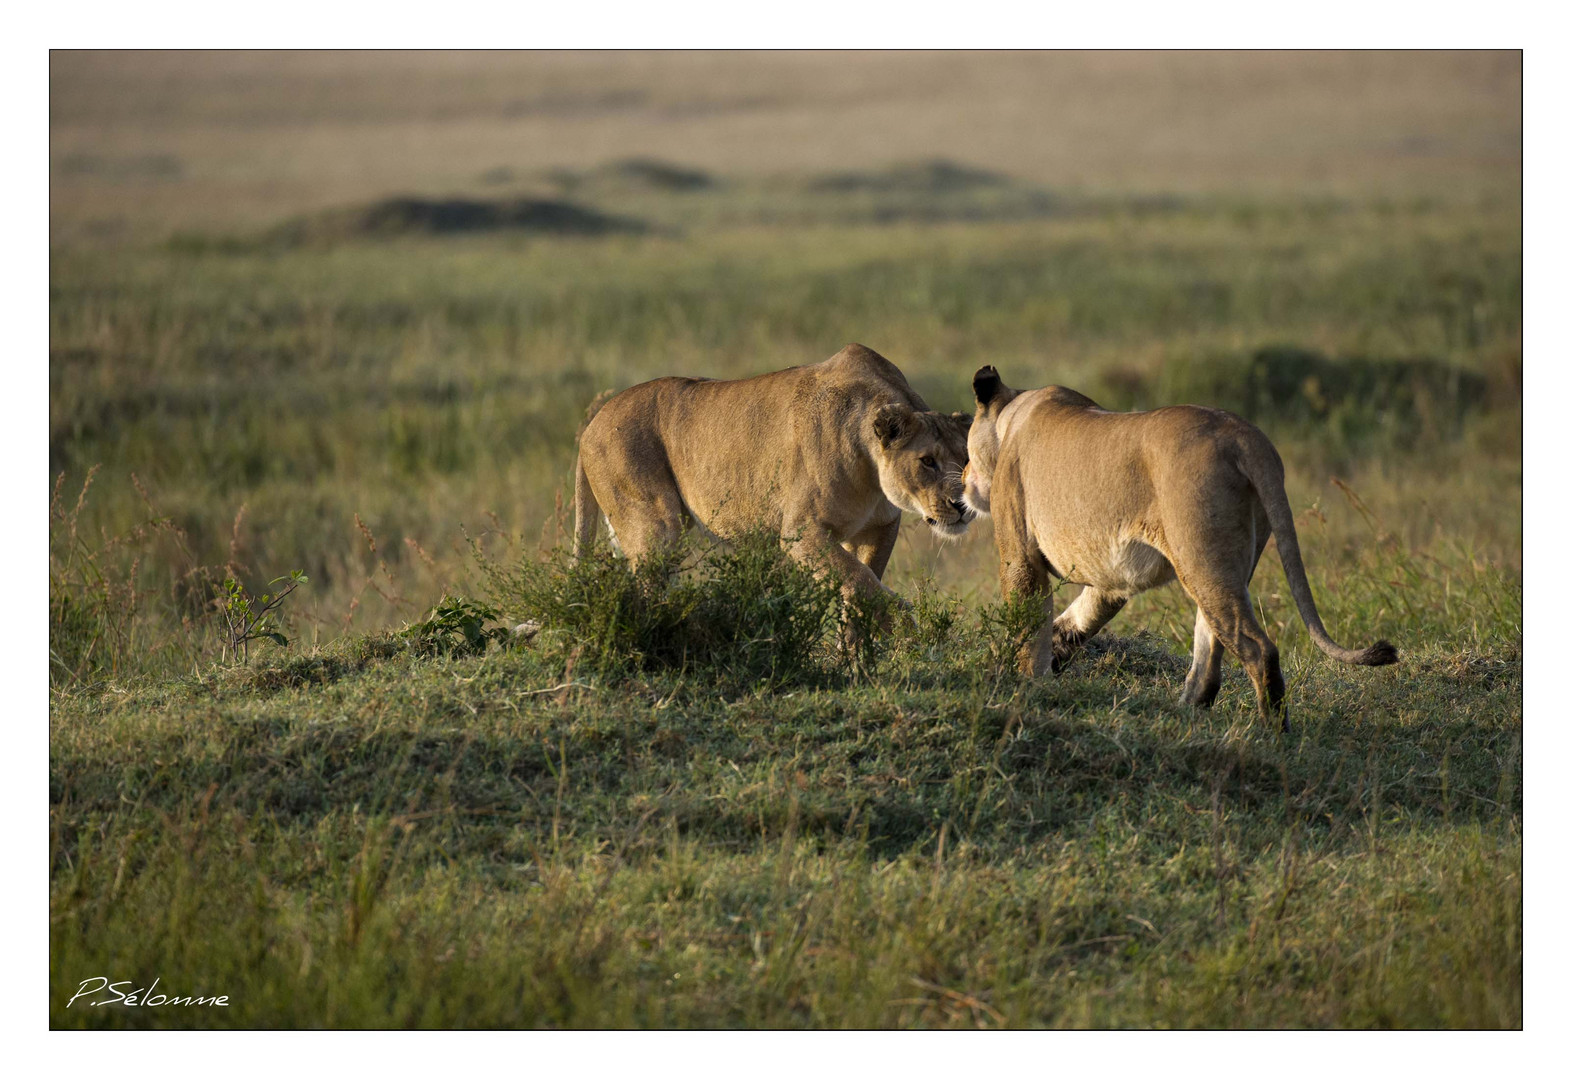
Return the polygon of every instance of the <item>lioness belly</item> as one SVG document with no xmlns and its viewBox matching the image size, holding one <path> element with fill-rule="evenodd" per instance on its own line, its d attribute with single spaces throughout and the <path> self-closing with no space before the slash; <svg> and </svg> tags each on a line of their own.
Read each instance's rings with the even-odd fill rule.
<svg viewBox="0 0 1572 1080">
<path fill-rule="evenodd" d="M 1093 586 L 1110 594 L 1131 596 L 1174 580 L 1175 575 L 1171 563 L 1157 548 L 1137 537 L 1113 537 L 1105 544 L 1089 543 L 1056 544 L 1051 540 L 1042 546 L 1043 553 L 1058 574 L 1073 583 Z"/>
</svg>

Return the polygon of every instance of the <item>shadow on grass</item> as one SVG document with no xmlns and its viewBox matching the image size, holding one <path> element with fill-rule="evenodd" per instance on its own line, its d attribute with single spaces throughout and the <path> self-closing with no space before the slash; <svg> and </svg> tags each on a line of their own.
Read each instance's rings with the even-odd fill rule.
<svg viewBox="0 0 1572 1080">
<path fill-rule="evenodd" d="M 941 825 L 985 847 L 1009 851 L 1079 834 L 1108 812 L 1143 821 L 1157 834 L 1204 839 L 1216 820 L 1243 815 L 1246 843 L 1269 846 L 1291 827 L 1333 843 L 1380 825 L 1455 822 L 1521 814 L 1520 730 L 1511 718 L 1515 681 L 1470 688 L 1444 669 L 1410 674 L 1403 686 L 1306 688 L 1298 733 L 1285 737 L 1258 728 L 1246 687 L 1209 713 L 1174 705 L 1173 661 L 1140 642 L 1112 645 L 1099 658 L 1051 682 L 976 684 L 971 692 L 914 685 L 693 700 L 671 709 L 677 680 L 656 678 L 610 691 L 572 687 L 546 697 L 519 686 L 554 676 L 527 669 L 528 658 L 498 656 L 457 663 L 423 679 L 420 662 L 402 658 L 340 675 L 334 707 L 324 710 L 313 674 L 294 671 L 298 688 L 259 699 L 233 695 L 195 729 L 132 716 L 97 734 L 58 735 L 52 747 L 51 800 L 82 823 L 130 804 L 172 811 L 212 786 L 216 803 L 278 821 L 308 822 L 352 811 L 506 822 L 521 834 L 608 835 L 628 805 L 641 805 L 694 839 L 747 849 L 792 832 L 804 838 L 862 837 L 879 858 L 931 844 Z M 1474 707 L 1405 717 L 1404 702 L 1419 697 L 1454 699 L 1460 688 L 1477 696 Z M 453 835 L 458 849 L 496 844 L 495 829 L 462 826 Z M 1483 722 L 1493 701 L 1502 713 Z"/>
</svg>

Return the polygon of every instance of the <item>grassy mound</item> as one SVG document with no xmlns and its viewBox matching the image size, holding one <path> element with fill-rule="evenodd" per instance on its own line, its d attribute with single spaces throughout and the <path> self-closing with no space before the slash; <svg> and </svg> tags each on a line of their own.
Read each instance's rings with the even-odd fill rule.
<svg viewBox="0 0 1572 1080">
<path fill-rule="evenodd" d="M 645 226 L 636 220 L 610 215 L 568 201 L 544 199 L 431 198 L 408 196 L 384 199 L 362 208 L 333 212 L 280 227 L 274 238 L 296 243 L 357 237 L 382 238 L 507 231 L 565 236 L 594 236 L 645 231 Z"/>
</svg>

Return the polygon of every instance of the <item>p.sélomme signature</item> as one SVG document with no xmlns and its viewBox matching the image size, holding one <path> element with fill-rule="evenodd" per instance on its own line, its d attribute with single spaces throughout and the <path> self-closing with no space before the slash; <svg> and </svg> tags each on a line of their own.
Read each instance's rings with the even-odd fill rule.
<svg viewBox="0 0 1572 1080">
<path fill-rule="evenodd" d="M 82 1002 L 88 1006 L 115 1005 L 153 1007 L 172 1005 L 186 1006 L 229 1007 L 229 995 L 199 995 L 173 996 L 156 992 L 160 980 L 156 977 L 150 986 L 128 990 L 122 988 L 134 986 L 134 979 L 111 982 L 107 976 L 96 976 L 82 981 L 77 991 L 67 1003 L 67 1009 L 83 997 L 99 999 Z"/>
</svg>

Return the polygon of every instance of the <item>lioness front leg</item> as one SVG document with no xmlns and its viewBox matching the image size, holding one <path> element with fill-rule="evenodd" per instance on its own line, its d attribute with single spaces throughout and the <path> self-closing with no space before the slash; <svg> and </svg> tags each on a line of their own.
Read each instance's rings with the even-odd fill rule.
<svg viewBox="0 0 1572 1080">
<path fill-rule="evenodd" d="M 898 517 L 887 524 L 870 526 L 841 544 L 880 581 L 880 596 L 902 612 L 901 617 L 910 621 L 911 603 L 882 584 L 882 578 L 899 535 L 901 521 Z M 849 609 L 842 625 L 843 648 L 853 653 L 860 643 L 858 629 Z M 888 605 L 872 613 L 878 618 L 881 631 L 890 629 L 891 613 Z M 845 597 L 848 604 L 855 603 L 855 594 L 849 593 Z"/>
<path fill-rule="evenodd" d="M 857 620 L 853 618 L 853 605 L 877 600 L 882 597 L 898 600 L 894 593 L 885 588 L 871 568 L 855 557 L 822 527 L 805 531 L 788 549 L 795 559 L 813 569 L 818 577 L 830 574 L 838 578 L 843 602 L 840 636 L 841 649 L 848 655 L 855 655 L 862 642 L 862 635 Z M 887 620 L 888 612 L 876 612 Z"/>
<path fill-rule="evenodd" d="M 1127 599 L 1090 586 L 1084 586 L 1081 592 L 1053 622 L 1052 633 L 1052 665 L 1055 672 L 1061 670 L 1069 661 L 1082 643 L 1096 634 L 1125 606 Z"/>
<path fill-rule="evenodd" d="M 1046 564 L 1036 565 L 1040 560 L 1026 559 L 1019 562 L 1001 564 L 1001 592 L 1006 601 L 1021 598 L 1039 598 L 1044 608 L 1044 623 L 1017 651 L 1017 669 L 1022 676 L 1033 677 L 1054 670 L 1052 647 L 1053 642 L 1052 595 L 1048 585 Z"/>
<path fill-rule="evenodd" d="M 897 541 L 902 520 L 898 517 L 887 524 L 870 526 L 845 542 L 844 546 L 882 582 L 882 577 Z"/>
<path fill-rule="evenodd" d="M 888 591 L 873 571 L 833 538 L 829 531 L 820 526 L 799 530 L 796 540 L 789 542 L 787 550 L 794 559 L 813 570 L 817 576 L 832 574 L 839 580 L 843 598 L 850 600 L 858 596 L 877 596 Z"/>
<path fill-rule="evenodd" d="M 1043 606 L 1044 625 L 1017 650 L 1017 668 L 1021 675 L 1033 677 L 1053 670 L 1052 655 L 1053 630 L 1052 615 L 1052 594 L 1049 588 L 1050 564 L 1036 544 L 1028 535 L 1020 502 L 1018 482 L 997 482 L 994 489 L 995 535 L 998 552 L 1001 596 L 1005 601 L 1039 597 Z M 1000 474 L 1012 478 L 1013 469 L 1000 468 Z"/>
</svg>

